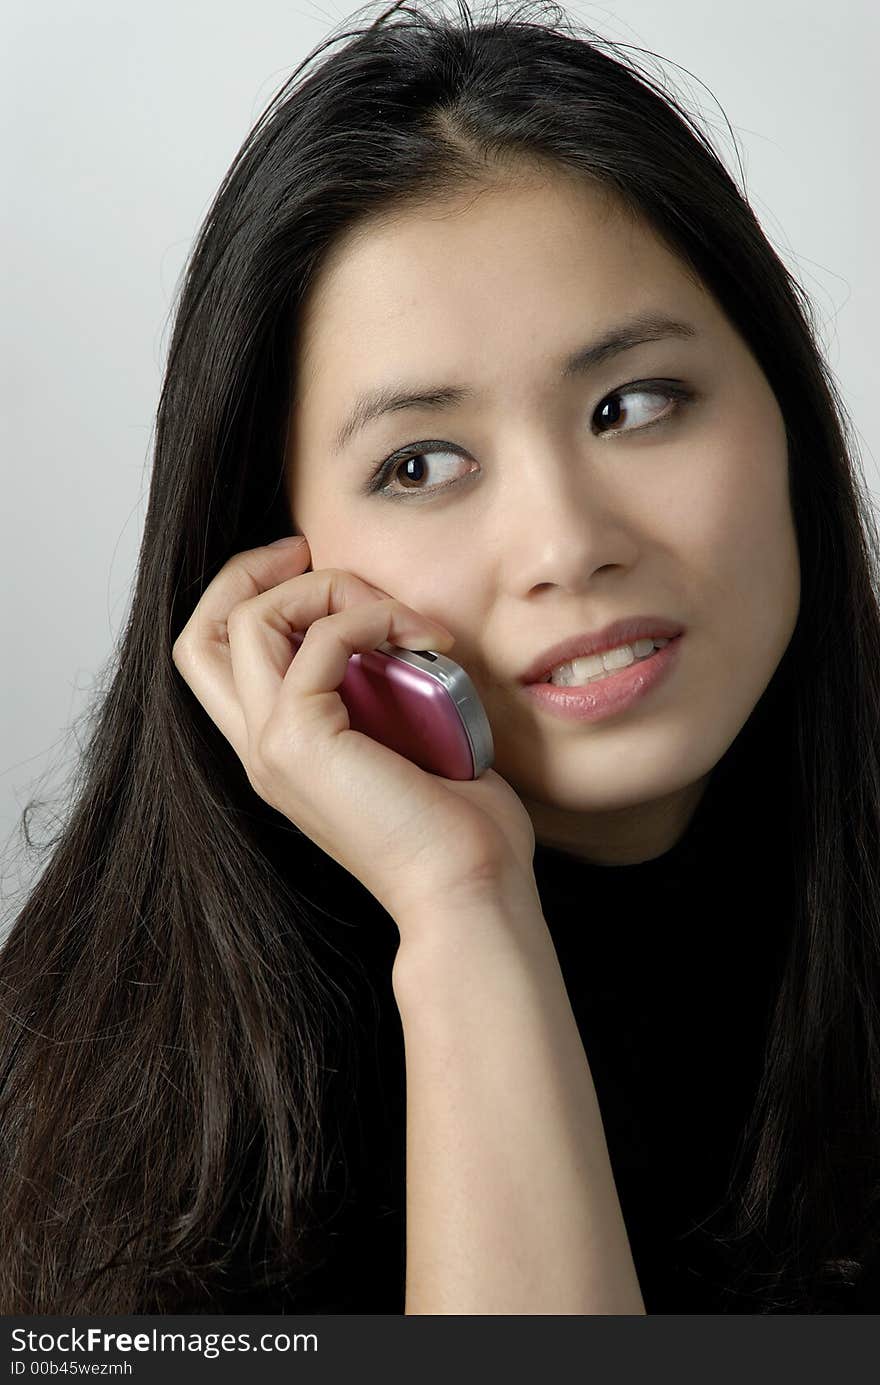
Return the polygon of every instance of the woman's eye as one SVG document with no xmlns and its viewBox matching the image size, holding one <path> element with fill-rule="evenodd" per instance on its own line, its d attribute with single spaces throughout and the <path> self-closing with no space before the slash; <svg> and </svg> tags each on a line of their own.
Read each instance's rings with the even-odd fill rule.
<svg viewBox="0 0 880 1385">
<path fill-rule="evenodd" d="M 411 492 L 434 492 L 456 482 L 455 470 L 461 470 L 468 460 L 463 455 L 450 449 L 449 444 L 438 443 L 421 443 L 418 450 L 414 450 L 383 465 L 378 473 L 369 484 L 369 492 L 380 491 L 387 496 L 394 497 Z M 396 488 L 391 488 L 387 482 L 394 482 Z"/>
<path fill-rule="evenodd" d="M 631 432 L 646 428 L 662 422 L 676 412 L 681 402 L 691 398 L 690 391 L 671 383 L 652 382 L 618 389 L 605 396 L 595 411 L 593 419 L 612 426 L 608 429 L 603 428 L 599 431 Z M 659 401 L 668 407 L 659 415 L 650 403 L 646 409 L 643 401 Z M 620 400 L 633 401 L 621 406 Z M 620 422 L 629 426 L 615 427 Z"/>
<path fill-rule="evenodd" d="M 379 493 L 389 498 L 401 498 L 409 494 L 429 494 L 452 487 L 468 475 L 478 474 L 472 469 L 456 478 L 456 470 L 462 471 L 469 459 L 447 443 L 433 441 L 415 445 L 410 449 L 384 461 L 365 487 L 368 494 Z M 680 410 L 681 406 L 694 398 L 693 391 L 675 381 L 647 381 L 621 387 L 606 395 L 594 411 L 593 418 L 598 434 L 642 432 L 670 421 Z"/>
</svg>

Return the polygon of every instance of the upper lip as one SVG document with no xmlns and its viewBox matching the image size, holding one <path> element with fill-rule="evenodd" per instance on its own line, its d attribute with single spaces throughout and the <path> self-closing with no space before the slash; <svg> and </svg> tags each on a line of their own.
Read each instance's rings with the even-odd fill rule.
<svg viewBox="0 0 880 1385">
<path fill-rule="evenodd" d="M 558 666 L 577 658 L 605 652 L 624 644 L 630 644 L 642 637 L 656 636 L 671 639 L 681 634 L 684 627 L 679 622 L 655 615 L 640 615 L 619 619 L 595 631 L 571 636 L 559 642 L 538 655 L 519 677 L 523 684 L 539 682 Z"/>
</svg>

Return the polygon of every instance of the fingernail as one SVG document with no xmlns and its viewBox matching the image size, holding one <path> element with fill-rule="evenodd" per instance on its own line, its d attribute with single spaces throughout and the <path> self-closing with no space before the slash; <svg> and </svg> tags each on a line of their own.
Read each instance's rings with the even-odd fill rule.
<svg viewBox="0 0 880 1385">
<path fill-rule="evenodd" d="M 291 546 L 305 542 L 305 536 L 301 535 L 295 535 L 291 536 L 286 536 L 274 541 L 266 546 L 282 546 L 286 545 Z"/>
<path fill-rule="evenodd" d="M 454 636 L 443 627 L 433 626 L 427 630 L 423 628 L 412 631 L 407 631 L 403 637 L 412 641 L 421 641 L 421 647 L 431 648 L 433 644 L 446 641 L 454 641 Z"/>
</svg>

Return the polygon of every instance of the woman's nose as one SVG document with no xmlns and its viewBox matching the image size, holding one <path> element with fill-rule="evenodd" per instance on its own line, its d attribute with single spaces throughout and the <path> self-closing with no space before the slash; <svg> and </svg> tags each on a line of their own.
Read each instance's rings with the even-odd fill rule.
<svg viewBox="0 0 880 1385">
<path fill-rule="evenodd" d="M 582 458 L 574 460 L 561 449 L 544 447 L 539 458 L 511 471 L 501 521 L 508 544 L 507 561 L 512 564 L 516 585 L 521 592 L 546 584 L 580 589 L 599 568 L 629 566 L 637 559 L 638 545 L 632 522 L 619 500 L 597 478 L 596 469 Z"/>
</svg>

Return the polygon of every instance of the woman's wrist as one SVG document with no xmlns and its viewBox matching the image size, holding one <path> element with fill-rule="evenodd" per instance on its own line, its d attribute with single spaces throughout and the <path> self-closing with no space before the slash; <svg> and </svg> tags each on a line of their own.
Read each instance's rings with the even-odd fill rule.
<svg viewBox="0 0 880 1385">
<path fill-rule="evenodd" d="M 393 987 L 401 1018 L 406 1058 L 407 1119 L 406 1314 L 641 1313 L 645 1312 L 613 1176 L 592 1077 L 549 931 L 540 908 L 526 893 L 511 902 L 507 896 L 454 911 L 431 907 L 406 934 L 394 966 Z"/>
<path fill-rule="evenodd" d="M 559 967 L 537 892 L 525 890 L 463 899 L 435 899 L 411 909 L 397 918 L 401 941 L 392 968 L 392 988 L 401 1012 L 410 1004 L 421 1005 L 425 1000 L 442 998 L 445 990 L 455 995 L 461 986 L 506 967 Z"/>
</svg>

